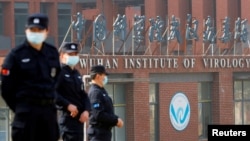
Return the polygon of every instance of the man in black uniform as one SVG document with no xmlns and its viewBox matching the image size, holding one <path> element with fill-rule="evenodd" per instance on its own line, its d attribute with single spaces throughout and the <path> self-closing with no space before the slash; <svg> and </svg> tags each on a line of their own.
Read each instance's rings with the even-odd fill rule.
<svg viewBox="0 0 250 141">
<path fill-rule="evenodd" d="M 56 47 L 45 42 L 48 34 L 48 17 L 40 13 L 33 14 L 28 17 L 25 33 L 26 33 L 26 40 L 21 44 L 12 49 L 5 59 L 1 69 L 1 73 L 2 83 L 1 88 L 2 92 L 2 96 L 6 103 L 15 115 L 12 125 L 12 141 L 57 141 L 59 138 L 59 131 L 57 121 L 57 111 L 54 102 L 54 100 L 56 93 L 55 85 L 60 71 L 60 66 L 59 55 Z"/>
<path fill-rule="evenodd" d="M 105 83 L 106 85 L 108 81 L 107 73 L 104 66 L 101 65 L 91 66 L 90 78 L 91 76 L 92 82 L 91 86 L 89 89 L 89 96 L 91 105 L 91 109 L 89 121 L 88 133 L 90 141 L 111 141 L 112 136 L 112 132 L 111 131 L 112 127 L 116 126 L 120 128 L 123 127 L 123 120 L 116 115 L 115 116 L 112 99 L 109 97 L 107 92 L 104 87 Z"/>
<path fill-rule="evenodd" d="M 78 48 L 78 44 L 74 43 L 66 42 L 62 44 L 59 51 L 60 53 L 60 58 L 62 65 L 62 70 L 60 74 L 57 89 L 58 96 L 56 102 L 59 108 L 60 112 L 59 125 L 62 133 L 62 137 L 63 141 L 83 141 L 84 134 L 83 132 L 84 122 L 88 121 L 89 116 L 90 106 L 90 102 L 87 94 L 84 89 L 84 86 L 81 75 L 75 67 L 75 66 L 79 61 Z"/>
</svg>

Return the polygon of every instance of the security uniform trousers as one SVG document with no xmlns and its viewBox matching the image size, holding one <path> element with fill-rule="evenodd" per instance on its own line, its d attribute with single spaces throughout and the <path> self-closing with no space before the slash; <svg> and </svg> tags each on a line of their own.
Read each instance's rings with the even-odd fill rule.
<svg viewBox="0 0 250 141">
<path fill-rule="evenodd" d="M 42 104 L 43 105 L 32 103 L 19 103 L 21 104 L 17 104 L 17 107 L 15 112 L 15 116 L 14 120 L 12 124 L 12 141 L 26 141 L 28 138 L 28 141 L 54 141 L 58 140 L 59 136 L 57 121 L 57 118 L 56 109 L 53 103 L 49 104 L 50 103 Z"/>
<path fill-rule="evenodd" d="M 83 141 L 83 134 L 75 133 L 70 133 L 64 132 L 62 135 L 63 140 L 68 141 Z"/>
</svg>

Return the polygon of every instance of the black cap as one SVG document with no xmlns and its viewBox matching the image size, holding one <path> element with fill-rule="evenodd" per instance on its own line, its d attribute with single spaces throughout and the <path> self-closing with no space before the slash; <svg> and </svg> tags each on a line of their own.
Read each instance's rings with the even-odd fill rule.
<svg viewBox="0 0 250 141">
<path fill-rule="evenodd" d="M 74 52 L 79 52 L 78 48 L 78 44 L 77 43 L 69 42 L 63 42 L 59 50 L 59 52 L 69 53 Z"/>
<path fill-rule="evenodd" d="M 28 17 L 26 27 L 28 28 L 37 27 L 43 29 L 48 29 L 48 21 L 49 23 L 47 15 L 40 13 L 36 13 L 34 14 L 33 14 Z"/>
<path fill-rule="evenodd" d="M 109 75 L 109 73 L 107 73 L 105 67 L 102 65 L 94 65 L 96 66 L 92 66 L 90 72 L 92 74 L 104 74 Z"/>
</svg>

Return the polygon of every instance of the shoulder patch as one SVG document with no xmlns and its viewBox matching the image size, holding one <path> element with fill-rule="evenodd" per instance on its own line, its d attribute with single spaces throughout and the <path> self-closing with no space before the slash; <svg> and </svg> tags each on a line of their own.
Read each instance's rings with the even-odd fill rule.
<svg viewBox="0 0 250 141">
<path fill-rule="evenodd" d="M 1 69 L 1 74 L 4 76 L 8 76 L 10 74 L 10 70 L 5 68 Z"/>
</svg>

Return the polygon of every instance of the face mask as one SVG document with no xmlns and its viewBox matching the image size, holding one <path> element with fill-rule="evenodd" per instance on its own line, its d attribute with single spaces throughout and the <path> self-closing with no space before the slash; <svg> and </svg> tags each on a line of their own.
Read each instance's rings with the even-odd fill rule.
<svg viewBox="0 0 250 141">
<path fill-rule="evenodd" d="M 106 85 L 108 82 L 108 78 L 109 77 L 105 76 L 103 81 L 103 85 Z"/>
<path fill-rule="evenodd" d="M 70 66 L 75 66 L 79 61 L 79 56 L 67 56 L 66 59 L 66 64 Z"/>
<path fill-rule="evenodd" d="M 36 44 L 40 44 L 45 41 L 45 37 L 46 39 L 45 34 L 45 33 L 30 32 L 27 32 L 26 34 L 27 40 L 31 43 Z"/>
</svg>

